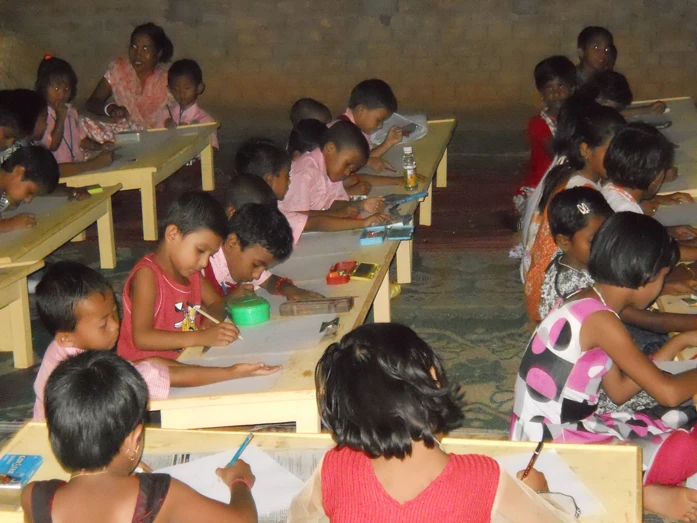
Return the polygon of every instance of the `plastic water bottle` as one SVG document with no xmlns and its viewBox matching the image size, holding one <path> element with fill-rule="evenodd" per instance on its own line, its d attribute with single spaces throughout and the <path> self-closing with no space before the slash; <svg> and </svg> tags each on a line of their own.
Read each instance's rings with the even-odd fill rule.
<svg viewBox="0 0 697 523">
<path fill-rule="evenodd" d="M 411 146 L 404 146 L 403 151 L 403 165 L 404 187 L 406 191 L 415 191 L 418 187 L 418 182 L 416 172 L 416 162 Z"/>
</svg>

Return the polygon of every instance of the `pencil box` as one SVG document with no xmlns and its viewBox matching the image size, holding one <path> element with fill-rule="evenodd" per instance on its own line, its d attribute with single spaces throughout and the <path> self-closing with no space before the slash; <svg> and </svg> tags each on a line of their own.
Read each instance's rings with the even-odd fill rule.
<svg viewBox="0 0 697 523">
<path fill-rule="evenodd" d="M 0 458 L 0 490 L 5 489 L 20 489 L 24 487 L 39 468 L 44 460 L 41 455 L 29 455 L 7 454 Z"/>
<path fill-rule="evenodd" d="M 330 314 L 350 312 L 354 305 L 354 299 L 351 295 L 347 297 L 339 297 L 312 299 L 307 299 L 296 301 L 288 301 L 280 305 L 280 316 L 300 316 L 322 314 Z"/>
<path fill-rule="evenodd" d="M 390 194 L 383 197 L 384 199 L 386 208 L 390 209 L 397 206 L 410 201 L 419 199 L 424 198 L 428 195 L 428 191 L 422 191 L 411 194 Z"/>
<path fill-rule="evenodd" d="M 385 239 L 386 234 L 384 226 L 372 226 L 364 229 L 360 237 L 360 246 L 366 246 L 377 245 L 383 243 Z"/>
<path fill-rule="evenodd" d="M 336 285 L 348 283 L 351 278 L 359 280 L 370 281 L 375 277 L 376 273 L 380 266 L 376 264 L 368 263 L 359 263 L 355 261 L 339 262 L 330 268 L 326 281 L 328 285 Z"/>
<path fill-rule="evenodd" d="M 398 226 L 387 227 L 387 231 L 386 236 L 388 240 L 407 240 L 411 239 L 414 231 L 413 225 L 396 225 Z"/>
</svg>

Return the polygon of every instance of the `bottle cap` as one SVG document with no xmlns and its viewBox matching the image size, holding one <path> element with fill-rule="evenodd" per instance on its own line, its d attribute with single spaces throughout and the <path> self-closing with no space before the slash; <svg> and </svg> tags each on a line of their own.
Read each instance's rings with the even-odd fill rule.
<svg viewBox="0 0 697 523">
<path fill-rule="evenodd" d="M 403 148 L 403 152 L 407 154 L 412 154 L 412 146 L 404 146 Z"/>
</svg>

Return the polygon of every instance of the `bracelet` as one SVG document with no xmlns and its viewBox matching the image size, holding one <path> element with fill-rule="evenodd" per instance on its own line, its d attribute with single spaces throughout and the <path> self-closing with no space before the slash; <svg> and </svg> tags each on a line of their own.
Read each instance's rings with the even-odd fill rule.
<svg viewBox="0 0 697 523">
<path fill-rule="evenodd" d="M 684 266 L 685 268 L 692 277 L 694 279 L 696 279 L 696 276 L 694 271 L 691 267 L 686 264 Z"/>
<path fill-rule="evenodd" d="M 110 116 L 111 116 L 108 112 L 109 107 L 116 105 L 116 104 L 112 102 L 105 104 L 104 111 L 105 115 Z"/>
<path fill-rule="evenodd" d="M 276 295 L 282 295 L 281 290 L 282 285 L 284 284 L 288 284 L 294 286 L 294 283 L 290 278 L 282 277 L 277 280 L 275 287 L 275 291 Z"/>
<path fill-rule="evenodd" d="M 233 486 L 237 483 L 242 483 L 246 485 L 250 491 L 252 490 L 252 486 L 247 478 L 235 478 L 230 484 L 230 490 L 232 490 Z"/>
</svg>

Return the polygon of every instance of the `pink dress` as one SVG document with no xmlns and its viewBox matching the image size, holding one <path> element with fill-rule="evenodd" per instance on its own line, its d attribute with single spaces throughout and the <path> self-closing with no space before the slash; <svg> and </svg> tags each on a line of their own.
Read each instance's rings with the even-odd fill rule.
<svg viewBox="0 0 697 523">
<path fill-rule="evenodd" d="M 213 123 L 217 121 L 195 103 L 188 107 L 182 111 L 180 105 L 175 101 L 163 108 L 159 111 L 154 120 L 154 127 L 159 128 L 163 128 L 167 119 L 171 118 L 177 126 L 204 123 Z M 217 131 L 211 134 L 211 144 L 215 149 L 219 149 L 219 145 Z"/>
<path fill-rule="evenodd" d="M 67 114 L 64 124 L 63 138 L 58 148 L 52 152 L 56 160 L 59 164 L 81 162 L 85 161 L 85 156 L 80 146 L 82 140 L 87 137 L 87 133 L 84 127 L 81 123 L 78 111 L 68 104 Z M 52 107 L 48 106 L 47 128 L 42 138 L 41 142 L 46 148 L 50 148 L 52 140 L 51 134 L 55 128 L 56 120 L 56 112 Z"/>
</svg>

